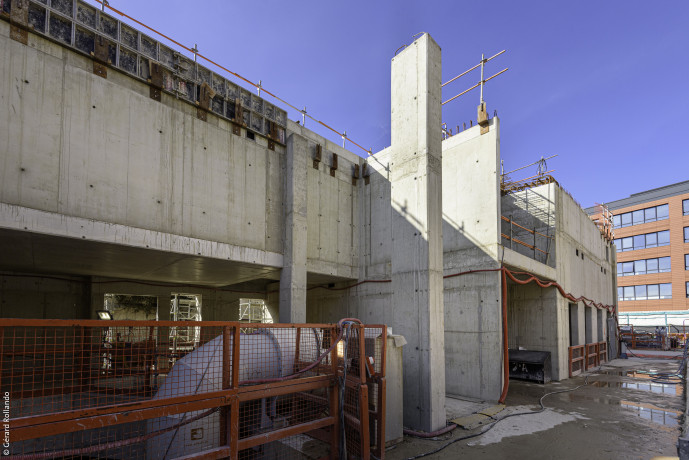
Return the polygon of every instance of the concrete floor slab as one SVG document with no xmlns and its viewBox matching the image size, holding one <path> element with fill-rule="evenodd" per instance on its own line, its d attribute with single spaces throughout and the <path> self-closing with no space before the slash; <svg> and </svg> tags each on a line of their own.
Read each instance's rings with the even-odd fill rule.
<svg viewBox="0 0 689 460">
<path fill-rule="evenodd" d="M 651 372 L 675 372 L 680 364 L 673 360 L 628 359 L 613 361 L 590 373 L 576 378 L 544 385 L 521 381 L 511 380 L 506 409 L 494 417 L 503 421 L 469 430 L 458 429 L 436 441 L 417 439 L 408 437 L 395 448 L 386 452 L 386 458 L 394 460 L 412 458 L 449 444 L 446 448 L 426 458 L 517 459 L 521 458 L 538 459 L 649 459 L 661 456 L 677 456 L 676 444 L 680 431 L 680 423 L 684 408 L 684 386 L 653 382 Z M 539 413 L 505 418 L 507 415 L 540 410 L 539 399 L 550 392 L 559 392 L 548 396 L 542 401 L 547 408 Z M 471 435 L 479 435 L 467 440 L 461 439 Z"/>
</svg>

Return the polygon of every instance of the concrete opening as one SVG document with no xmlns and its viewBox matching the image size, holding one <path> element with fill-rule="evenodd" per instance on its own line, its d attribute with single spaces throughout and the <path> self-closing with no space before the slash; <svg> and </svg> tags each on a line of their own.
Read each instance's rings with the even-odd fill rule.
<svg viewBox="0 0 689 460">
<path fill-rule="evenodd" d="M 104 295 L 104 309 L 110 312 L 115 320 L 158 320 L 158 299 L 156 296 L 144 295 L 133 295 L 108 293 Z"/>
<path fill-rule="evenodd" d="M 569 303 L 569 324 L 570 342 L 570 346 L 576 346 L 580 345 L 579 340 L 579 309 L 577 304 Z"/>
<path fill-rule="evenodd" d="M 592 307 L 585 307 L 585 339 L 587 344 L 593 343 L 593 314 Z"/>
<path fill-rule="evenodd" d="M 603 311 L 599 309 L 597 309 L 597 333 L 598 333 L 596 342 L 601 342 L 605 340 L 604 332 Z"/>
</svg>

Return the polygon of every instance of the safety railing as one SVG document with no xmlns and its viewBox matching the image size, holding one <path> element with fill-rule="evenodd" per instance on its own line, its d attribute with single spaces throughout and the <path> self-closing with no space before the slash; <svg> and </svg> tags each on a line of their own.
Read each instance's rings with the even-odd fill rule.
<svg viewBox="0 0 689 460">
<path fill-rule="evenodd" d="M 501 232 L 501 237 L 509 241 L 509 248 L 513 250 L 513 242 L 533 251 L 533 258 L 537 259 L 537 251 L 542 254 L 542 258 L 547 259 L 549 252 L 539 248 L 537 238 L 545 238 L 546 245 L 550 247 L 550 241 L 553 237 L 523 226 L 515 222 L 511 219 L 501 215 L 501 220 L 509 225 L 508 233 Z M 514 235 L 513 227 L 516 227 L 521 230 L 520 234 L 525 232 L 531 235 L 532 243 L 528 243 L 521 240 Z"/>
<path fill-rule="evenodd" d="M 604 341 L 600 342 L 568 347 L 569 361 L 569 377 L 571 378 L 580 374 L 584 371 L 598 367 L 603 362 L 608 362 L 607 349 L 607 342 Z"/>
<path fill-rule="evenodd" d="M 579 346 L 573 346 L 569 347 L 569 377 L 571 378 L 580 374 L 585 370 L 585 345 Z"/>
<path fill-rule="evenodd" d="M 586 358 L 585 363 L 585 370 L 592 369 L 598 366 L 598 343 L 585 344 L 585 354 Z"/>
<path fill-rule="evenodd" d="M 301 458 L 305 449 L 312 458 L 369 458 L 371 454 L 383 458 L 385 441 L 385 364 L 386 326 L 381 325 L 341 324 L 253 324 L 230 322 L 26 320 L 0 319 L 0 389 L 9 402 L 10 457 L 35 459 L 65 457 L 122 459 L 127 458 Z M 170 327 L 197 327 L 196 340 L 174 348 L 170 341 Z"/>
<path fill-rule="evenodd" d="M 600 366 L 602 362 L 607 362 L 608 360 L 607 347 L 607 342 L 603 341 L 602 341 L 597 344 L 598 348 L 598 351 L 597 366 Z"/>
</svg>

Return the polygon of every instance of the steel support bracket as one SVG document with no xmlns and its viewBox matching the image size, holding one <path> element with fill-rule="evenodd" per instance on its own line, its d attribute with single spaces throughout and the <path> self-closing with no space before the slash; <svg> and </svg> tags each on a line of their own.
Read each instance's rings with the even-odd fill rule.
<svg viewBox="0 0 689 460">
<path fill-rule="evenodd" d="M 212 88 L 205 82 L 200 85 L 199 90 L 199 98 L 197 110 L 197 117 L 203 121 L 207 121 L 207 117 L 210 106 L 211 101 L 215 94 Z"/>
<path fill-rule="evenodd" d="M 485 134 L 489 132 L 489 121 L 485 102 L 481 102 L 478 108 L 477 122 L 480 127 L 480 133 L 481 135 Z"/>
<path fill-rule="evenodd" d="M 353 169 L 352 184 L 353 185 L 357 185 L 357 182 L 360 176 L 360 166 L 357 164 L 355 164 Z"/>
<path fill-rule="evenodd" d="M 11 10 L 10 13 L 10 38 L 27 46 L 28 43 L 28 9 L 29 7 L 28 0 L 11 0 L 10 5 Z"/>
<path fill-rule="evenodd" d="M 235 123 L 232 123 L 232 133 L 236 135 L 241 135 L 241 129 L 239 125 Z"/>
<path fill-rule="evenodd" d="M 364 184 L 369 186 L 370 182 L 370 173 L 368 165 L 368 163 L 364 163 L 362 167 L 362 176 L 364 179 Z"/>
<path fill-rule="evenodd" d="M 319 144 L 317 144 L 316 147 L 315 155 L 313 161 L 313 168 L 315 169 L 319 169 L 320 162 L 322 161 L 322 146 Z"/>
<path fill-rule="evenodd" d="M 92 54 L 94 58 L 93 67 L 93 73 L 103 78 L 107 78 L 107 65 L 111 64 L 109 57 L 109 45 L 107 40 L 103 37 L 97 35 L 94 44 L 94 51 Z"/>
<path fill-rule="evenodd" d="M 149 81 L 150 85 L 150 97 L 155 100 L 160 102 L 163 84 L 164 77 L 163 76 L 163 70 L 160 64 L 149 59 L 149 72 L 150 76 Z"/>
<path fill-rule="evenodd" d="M 335 173 L 338 168 L 338 155 L 334 153 L 333 152 L 332 163 L 330 170 L 330 175 L 333 177 L 335 177 Z"/>
<path fill-rule="evenodd" d="M 275 142 L 271 140 L 268 140 L 268 147 L 269 149 L 274 151 L 275 149 Z"/>
</svg>

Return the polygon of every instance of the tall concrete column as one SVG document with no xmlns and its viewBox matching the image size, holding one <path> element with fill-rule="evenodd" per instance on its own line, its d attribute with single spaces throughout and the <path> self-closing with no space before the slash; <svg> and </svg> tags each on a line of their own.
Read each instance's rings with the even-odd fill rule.
<svg viewBox="0 0 689 460">
<path fill-rule="evenodd" d="M 409 341 L 404 350 L 404 425 L 414 428 L 431 431 L 445 426 L 445 370 L 444 345 L 442 218 L 441 102 L 441 49 L 429 35 L 425 34 L 392 59 L 391 116 L 391 187 L 393 239 L 392 264 L 393 310 L 393 331 L 404 336 Z"/>
<path fill-rule="evenodd" d="M 288 137 L 285 161 L 285 193 L 284 197 L 285 217 L 283 264 L 280 280 L 279 319 L 280 323 L 306 323 L 306 286 L 307 276 L 306 269 L 307 247 L 307 166 L 308 143 L 304 138 L 296 134 L 292 134 Z"/>
</svg>

